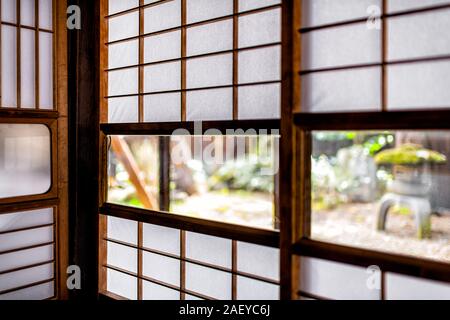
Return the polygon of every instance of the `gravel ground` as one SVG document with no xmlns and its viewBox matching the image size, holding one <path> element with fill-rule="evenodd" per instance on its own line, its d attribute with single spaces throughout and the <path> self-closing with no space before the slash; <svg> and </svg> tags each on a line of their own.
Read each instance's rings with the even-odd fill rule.
<svg viewBox="0 0 450 320">
<path fill-rule="evenodd" d="M 336 209 L 328 211 L 320 211 L 313 213 L 312 220 L 312 237 L 319 240 L 353 246 L 367 248 L 376 250 L 410 255 L 424 257 L 435 260 L 450 262 L 450 215 L 439 216 L 432 216 L 432 235 L 430 239 L 419 240 L 416 236 L 416 229 L 412 215 L 397 214 L 393 213 L 388 215 L 386 230 L 382 232 L 376 231 L 376 212 L 378 206 L 375 202 L 370 204 L 355 204 L 341 205 Z"/>
</svg>

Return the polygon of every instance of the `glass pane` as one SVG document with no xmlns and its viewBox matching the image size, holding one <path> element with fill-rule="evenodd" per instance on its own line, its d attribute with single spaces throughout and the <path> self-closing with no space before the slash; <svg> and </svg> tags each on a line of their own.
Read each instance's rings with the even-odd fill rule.
<svg viewBox="0 0 450 320">
<path fill-rule="evenodd" d="M 130 136 L 126 137 L 120 136 L 112 136 L 108 160 L 108 202 L 113 203 L 146 208 L 155 210 L 159 209 L 159 137 L 155 136 Z"/>
<path fill-rule="evenodd" d="M 49 189 L 51 185 L 51 142 L 49 129 L 45 125 L 37 124 L 10 124 L 0 123 L 0 198 L 7 198 L 12 197 L 46 193 Z"/>
<path fill-rule="evenodd" d="M 442 261 L 450 262 L 450 206 L 448 188 L 450 181 L 450 131 L 358 131 L 322 132 L 313 132 L 312 153 L 312 196 L 311 237 L 317 240 L 393 253 L 403 254 Z"/>
<path fill-rule="evenodd" d="M 264 135 L 256 136 L 257 132 L 241 132 L 243 137 L 231 134 L 226 137 L 220 136 L 194 136 L 174 135 L 170 137 L 146 136 L 111 136 L 111 148 L 109 154 L 108 179 L 109 185 L 108 202 L 159 210 L 160 175 L 159 154 L 160 150 L 167 150 L 166 158 L 170 158 L 170 172 L 166 172 L 170 177 L 170 200 L 169 212 L 195 217 L 272 229 L 279 227 L 275 217 L 274 198 L 274 178 L 278 171 L 278 149 L 279 139 L 278 135 Z"/>
</svg>

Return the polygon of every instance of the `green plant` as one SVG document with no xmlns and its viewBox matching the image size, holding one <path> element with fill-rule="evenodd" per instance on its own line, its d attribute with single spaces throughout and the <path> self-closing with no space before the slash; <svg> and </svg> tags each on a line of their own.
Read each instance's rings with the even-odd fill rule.
<svg viewBox="0 0 450 320">
<path fill-rule="evenodd" d="M 421 145 L 413 144 L 405 144 L 395 148 L 389 149 L 379 152 L 374 158 L 376 163 L 380 165 L 419 165 L 427 163 L 431 163 L 440 164 L 446 163 L 447 159 L 445 155 L 435 151 L 423 148 Z"/>
</svg>

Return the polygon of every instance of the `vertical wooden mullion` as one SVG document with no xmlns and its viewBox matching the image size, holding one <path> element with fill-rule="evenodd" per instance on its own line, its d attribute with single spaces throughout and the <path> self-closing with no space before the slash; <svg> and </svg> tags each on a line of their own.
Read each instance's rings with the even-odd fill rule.
<svg viewBox="0 0 450 320">
<path fill-rule="evenodd" d="M 186 279 L 186 265 L 185 261 L 186 255 L 186 233 L 184 230 L 180 230 L 180 300 L 185 300 L 185 293 L 186 285 L 185 287 Z"/>
<path fill-rule="evenodd" d="M 138 222 L 138 240 L 137 265 L 138 284 L 137 289 L 137 294 L 138 300 L 143 300 L 143 282 L 142 278 L 143 272 L 143 249 L 142 251 L 143 245 L 143 224 L 142 222 Z"/>
<path fill-rule="evenodd" d="M 139 92 L 138 99 L 138 122 L 144 122 L 144 101 L 143 103 L 144 98 L 143 94 L 144 90 L 144 69 L 143 65 L 144 61 L 144 40 L 143 36 L 144 32 L 144 0 L 139 0 L 139 53 L 138 80 Z"/>
<path fill-rule="evenodd" d="M 40 56 L 39 49 L 39 16 L 39 0 L 35 0 L 35 107 L 36 109 L 40 109 L 40 93 L 39 72 L 40 74 L 39 61 Z"/>
<path fill-rule="evenodd" d="M 381 58 L 382 62 L 381 71 L 381 109 L 383 112 L 387 111 L 387 92 L 388 88 L 387 87 L 388 83 L 387 74 L 387 68 L 386 61 L 387 63 L 388 45 L 387 41 L 388 37 L 387 22 L 386 16 L 387 8 L 387 0 L 383 0 L 381 9 L 382 13 L 380 19 L 381 17 Z"/>
<path fill-rule="evenodd" d="M 232 291 L 232 300 L 237 300 L 237 242 L 236 240 L 232 240 L 232 283 L 231 287 Z"/>
<path fill-rule="evenodd" d="M 238 50 L 237 50 L 239 45 L 238 42 L 239 28 L 238 24 L 239 20 L 238 14 L 239 10 L 239 0 L 234 0 L 233 5 L 233 81 L 233 119 L 236 120 L 238 119 L 238 89 Z"/>
<path fill-rule="evenodd" d="M 181 0 L 181 121 L 186 121 L 186 66 L 187 38 L 186 34 L 187 34 L 186 26 L 187 20 L 187 0 Z"/>
<path fill-rule="evenodd" d="M 169 211 L 170 207 L 170 145 L 170 137 L 166 136 L 160 136 L 159 139 L 159 166 L 160 164 L 159 173 L 159 209 L 162 211 Z"/>
<path fill-rule="evenodd" d="M 21 109 L 21 27 L 20 29 L 21 21 L 21 15 L 20 11 L 21 9 L 21 5 L 20 0 L 16 0 L 16 16 L 17 32 L 16 37 L 17 43 L 16 47 L 17 47 L 16 57 L 17 61 L 16 60 L 17 66 L 17 78 L 16 76 L 17 84 L 17 108 Z"/>
</svg>

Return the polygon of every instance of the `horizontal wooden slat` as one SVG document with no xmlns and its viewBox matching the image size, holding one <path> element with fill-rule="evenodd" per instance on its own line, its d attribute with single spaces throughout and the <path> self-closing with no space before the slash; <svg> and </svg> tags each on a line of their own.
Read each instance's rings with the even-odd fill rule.
<svg viewBox="0 0 450 320">
<path fill-rule="evenodd" d="M 158 225 L 182 230 L 194 232 L 235 240 L 279 248 L 279 233 L 275 231 L 266 230 L 208 220 L 201 219 L 178 215 L 164 212 L 160 212 L 143 209 L 128 207 L 112 204 L 104 204 L 100 209 L 100 213 L 104 215 L 117 217 L 135 221 Z"/>
<path fill-rule="evenodd" d="M 445 129 L 450 129 L 450 105 L 448 110 L 411 111 L 375 112 L 353 113 L 296 113 L 294 116 L 294 123 L 302 129 L 309 130 L 363 130 L 402 129 L 407 130 L 428 129 L 432 130 Z"/>
<path fill-rule="evenodd" d="M 227 130 L 234 130 L 241 129 L 245 131 L 255 129 L 258 134 L 258 130 L 268 130 L 267 134 L 271 134 L 270 130 L 280 130 L 280 120 L 274 119 L 269 119 L 265 120 L 248 120 L 224 121 L 174 122 L 142 123 L 116 124 L 101 124 L 100 129 L 105 135 L 172 135 L 175 130 L 180 129 L 187 130 L 191 135 L 200 133 L 194 129 L 200 130 L 200 123 L 201 125 L 201 134 L 205 134 L 207 130 L 215 129 L 220 131 L 223 134 L 227 134 Z M 246 134 L 252 135 L 250 131 L 245 133 Z"/>
</svg>

